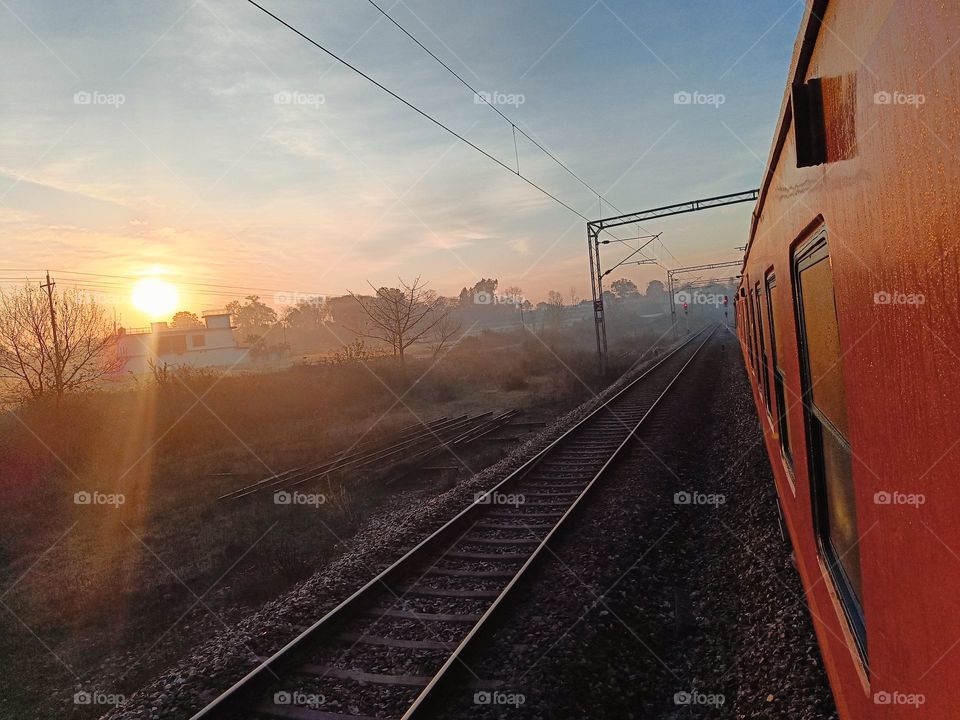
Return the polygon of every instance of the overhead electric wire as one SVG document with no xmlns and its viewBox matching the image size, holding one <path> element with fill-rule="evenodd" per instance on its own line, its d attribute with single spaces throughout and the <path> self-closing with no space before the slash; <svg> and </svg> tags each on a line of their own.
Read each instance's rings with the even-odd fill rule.
<svg viewBox="0 0 960 720">
<path fill-rule="evenodd" d="M 247 0 L 248 3 L 254 6 L 270 17 L 307 41 L 335 60 L 356 73 L 411 109 L 453 136 L 471 147 L 505 169 L 521 178 L 531 186 L 583 219 L 589 221 L 587 217 L 571 206 L 523 175 L 516 172 L 503 162 L 462 135 L 428 113 L 388 88 L 377 80 L 328 49 L 254 0 Z"/>
<path fill-rule="evenodd" d="M 118 296 L 128 294 L 129 286 L 125 285 L 102 283 L 60 276 L 55 276 L 56 281 L 64 286 L 86 291 Z M 244 297 L 241 292 L 234 292 L 185 288 L 185 294 L 201 297 L 229 299 L 238 299 Z M 27 282 L 31 283 L 44 281 L 43 277 L 37 276 L 35 277 L 0 278 L 0 285 L 10 286 L 17 285 Z M 292 299 L 299 296 L 288 293 L 279 292 L 276 294 L 288 296 Z"/>
<path fill-rule="evenodd" d="M 505 121 L 510 124 L 514 132 L 514 139 L 517 168 L 515 174 L 520 175 L 519 166 L 519 157 L 516 148 L 516 130 L 520 133 L 598 198 L 600 205 L 600 212 L 602 216 L 602 205 L 604 201 L 619 213 L 625 212 L 594 188 L 564 163 L 485 97 L 485 95 L 477 90 L 458 73 L 426 46 L 386 11 L 374 0 L 366 0 L 374 7 L 387 19 L 442 66 L 462 84 L 494 111 Z M 646 232 L 651 232 L 638 223 L 637 228 Z M 618 237 L 605 228 L 604 232 L 614 237 Z M 676 257 L 669 253 L 676 263 L 680 264 Z"/>
<path fill-rule="evenodd" d="M 273 288 L 228 285 L 180 280 L 173 281 L 179 286 L 207 287 L 228 290 L 258 291 L 279 294 L 319 296 L 331 295 L 331 293 L 304 291 L 300 290 L 280 290 Z M 111 274 L 49 269 L 49 272 L 62 276 L 67 276 L 77 275 L 98 278 L 118 279 L 136 281 L 148 277 L 162 276 L 162 273 L 146 273 L 141 276 Z M 0 268 L 0 273 L 18 273 L 47 272 L 47 268 Z"/>
<path fill-rule="evenodd" d="M 367 0 L 372 6 L 415 43 L 435 60 L 485 104 L 495 111 L 503 120 L 510 124 L 514 132 L 515 150 L 516 146 L 515 132 L 518 131 L 539 149 L 598 198 L 600 202 L 600 212 L 602 216 L 602 205 L 604 201 L 619 213 L 623 214 L 623 211 L 588 183 L 502 111 L 488 100 L 486 96 L 475 88 L 447 63 L 438 56 L 394 18 L 374 0 Z M 661 238 L 660 244 L 679 267 L 680 261 L 666 247 Z M 649 234 L 649 230 L 637 223 L 638 229 Z M 517 170 L 515 174 L 520 175 L 519 168 L 519 158 L 517 152 Z M 608 230 L 603 230 L 612 236 L 617 237 Z"/>
<path fill-rule="evenodd" d="M 246 1 L 338 62 L 359 75 L 395 99 L 506 170 L 586 222 L 590 222 L 588 217 L 519 171 L 511 168 L 505 163 L 441 121 L 431 115 L 301 31 L 254 0 Z M 368 0 L 382 14 L 504 119 L 598 198 L 602 206 L 605 198 L 571 169 L 491 103 L 456 72 L 394 19 L 375 2 Z M 315 293 L 296 291 L 282 291 L 266 288 L 224 285 L 184 281 L 176 282 L 195 295 L 235 297 L 233 293 L 225 292 L 196 290 L 195 287 L 208 287 L 226 290 L 242 290 L 280 293 L 294 295 L 328 295 L 328 293 Z M 140 280 L 140 277 L 76 271 L 50 271 L 60 275 L 62 282 L 77 285 L 78 281 L 63 277 L 63 275 L 80 275 L 89 277 Z M 80 281 L 95 289 L 99 288 L 114 289 L 122 287 L 118 285 Z M 0 272 L 45 272 L 45 269 L 0 268 Z M 38 278 L 0 278 L 0 282 L 13 282 Z M 666 247 L 661 238 L 660 245 L 679 264 L 678 260 Z M 619 213 L 623 211 L 607 199 L 606 203 Z M 607 234 L 619 241 L 623 239 L 604 229 Z M 638 228 L 648 232 L 645 228 L 637 223 Z M 664 266 L 654 259 L 657 265 Z"/>
<path fill-rule="evenodd" d="M 588 217 L 535 182 L 471 141 L 407 99 L 401 96 L 368 74 L 335 53 L 254 0 L 246 1 L 320 50 L 333 59 L 340 63 L 437 126 L 519 178 L 546 196 L 587 222 L 591 221 Z M 617 237 L 608 230 L 603 230 L 613 237 Z M 419 45 L 425 49 L 427 48 L 417 41 Z M 516 128 L 525 134 L 521 128 Z M 394 21 L 397 26 L 403 28 Z"/>
<path fill-rule="evenodd" d="M 618 211 L 623 212 L 547 149 L 531 136 L 521 127 L 491 102 L 480 92 L 397 21 L 374 0 L 366 0 L 386 18 L 422 49 L 441 65 L 462 84 L 507 122 L 567 172 L 592 193 Z"/>
<path fill-rule="evenodd" d="M 660 242 L 661 247 L 666 251 L 678 266 L 682 265 L 681 264 L 674 254 L 668 249 L 661 239 Z"/>
</svg>

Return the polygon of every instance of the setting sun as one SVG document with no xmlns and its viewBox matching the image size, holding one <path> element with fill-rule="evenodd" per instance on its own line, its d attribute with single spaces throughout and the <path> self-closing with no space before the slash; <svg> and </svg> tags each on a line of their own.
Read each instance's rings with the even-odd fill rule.
<svg viewBox="0 0 960 720">
<path fill-rule="evenodd" d="M 171 314 L 177 306 L 178 296 L 176 288 L 166 281 L 155 278 L 145 278 L 138 281 L 133 288 L 132 297 L 132 303 L 139 310 L 153 317 L 158 317 Z"/>
</svg>

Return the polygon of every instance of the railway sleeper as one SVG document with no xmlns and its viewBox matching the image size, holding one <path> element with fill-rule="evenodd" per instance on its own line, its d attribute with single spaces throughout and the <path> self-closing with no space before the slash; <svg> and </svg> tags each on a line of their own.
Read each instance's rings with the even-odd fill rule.
<svg viewBox="0 0 960 720">
<path fill-rule="evenodd" d="M 469 570 L 453 568 L 433 567 L 427 571 L 427 575 L 484 579 L 490 578 L 509 579 L 513 577 L 516 573 L 511 571 L 493 570 Z"/>
<path fill-rule="evenodd" d="M 570 482 L 566 480 L 553 480 L 532 478 L 524 483 L 535 484 L 534 491 L 543 490 L 554 490 L 558 491 L 567 490 L 574 491 L 570 494 L 575 494 L 579 495 L 581 490 L 587 485 L 583 481 L 575 482 Z M 531 493 L 521 493 L 529 496 Z M 522 492 L 522 487 L 518 489 Z"/>
<path fill-rule="evenodd" d="M 418 612 L 396 608 L 374 607 L 366 609 L 365 614 L 380 617 L 387 617 L 406 620 L 414 620 L 420 622 L 437 622 L 460 623 L 473 625 L 479 621 L 481 614 L 451 614 Z"/>
<path fill-rule="evenodd" d="M 526 554 L 510 553 L 490 553 L 466 551 L 453 551 L 445 554 L 443 558 L 448 559 L 484 560 L 503 561 L 524 561 L 530 556 Z"/>
<path fill-rule="evenodd" d="M 534 495 L 524 494 L 525 501 L 517 507 L 523 508 L 554 507 L 566 507 L 570 505 L 575 497 L 579 495 L 579 492 L 575 491 L 561 495 L 540 495 L 537 497 L 552 497 L 556 499 L 552 501 L 527 501 L 526 497 L 534 497 Z"/>
<path fill-rule="evenodd" d="M 327 665 L 305 664 L 294 669 L 297 674 L 319 678 L 328 678 L 340 680 L 350 680 L 360 683 L 368 683 L 384 685 L 396 685 L 412 687 L 424 687 L 432 680 L 431 676 L 391 675 L 376 673 L 370 673 L 358 670 L 345 669 Z"/>
<path fill-rule="evenodd" d="M 525 524 L 523 523 L 501 524 L 489 522 L 479 522 L 474 525 L 475 528 L 512 531 L 550 531 L 554 526 L 550 524 Z"/>
<path fill-rule="evenodd" d="M 554 462 L 542 463 L 538 468 L 541 472 L 545 472 L 549 473 L 554 472 L 569 473 L 581 471 L 591 472 L 600 466 L 603 461 L 591 462 Z"/>
<path fill-rule="evenodd" d="M 540 539 L 527 537 L 513 539 L 509 538 L 489 537 L 484 537 L 473 535 L 463 537 L 462 542 L 466 544 L 489 545 L 503 546 L 504 545 L 540 545 Z"/>
<path fill-rule="evenodd" d="M 405 639 L 357 633 L 340 633 L 337 638 L 346 642 L 399 648 L 450 651 L 456 648 L 456 643 L 431 640 Z"/>
<path fill-rule="evenodd" d="M 254 711 L 258 716 L 280 720 L 377 720 L 370 716 L 351 715 L 319 710 L 313 708 L 290 705 L 277 705 L 270 700 L 254 707 Z"/>
<path fill-rule="evenodd" d="M 301 675 L 319 678 L 328 678 L 353 681 L 363 684 L 374 684 L 413 687 L 424 687 L 432 680 L 432 676 L 396 675 L 390 675 L 378 673 L 369 673 L 361 670 L 345 669 L 327 665 L 305 664 L 296 668 L 295 672 Z M 466 684 L 471 689 L 501 689 L 503 685 L 502 681 L 475 679 Z"/>
<path fill-rule="evenodd" d="M 414 585 L 400 590 L 401 595 L 416 595 L 453 598 L 475 598 L 494 599 L 499 595 L 499 591 L 495 590 L 475 589 L 467 590 L 427 587 L 418 585 Z"/>
<path fill-rule="evenodd" d="M 562 499 L 567 503 L 580 494 L 580 490 L 568 490 L 570 491 L 552 492 L 523 492 L 524 498 L 534 498 L 555 499 L 559 502 L 531 502 L 527 501 L 523 504 L 527 506 L 544 506 L 562 504 L 558 501 Z"/>
</svg>

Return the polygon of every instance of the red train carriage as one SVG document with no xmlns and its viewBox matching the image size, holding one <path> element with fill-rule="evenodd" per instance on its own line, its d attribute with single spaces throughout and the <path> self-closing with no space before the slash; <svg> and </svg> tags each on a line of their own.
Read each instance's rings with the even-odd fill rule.
<svg viewBox="0 0 960 720">
<path fill-rule="evenodd" d="M 793 57 L 790 79 L 756 210 L 736 302 L 738 330 L 783 510 L 828 674 L 842 719 L 960 718 L 960 207 L 960 4 L 954 0 L 834 0 L 809 6 Z"/>
</svg>

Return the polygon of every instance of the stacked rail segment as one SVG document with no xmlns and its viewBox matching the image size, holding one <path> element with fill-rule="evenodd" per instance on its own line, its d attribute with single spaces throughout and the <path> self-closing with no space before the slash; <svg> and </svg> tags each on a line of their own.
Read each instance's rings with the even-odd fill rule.
<svg viewBox="0 0 960 720">
<path fill-rule="evenodd" d="M 462 448 L 505 426 L 519 413 L 515 409 L 499 414 L 489 412 L 474 416 L 464 415 L 452 418 L 445 417 L 426 423 L 419 423 L 402 429 L 385 440 L 374 439 L 364 440 L 316 465 L 291 469 L 265 477 L 257 482 L 236 489 L 219 496 L 219 500 L 237 500 L 261 493 L 302 488 L 337 474 L 413 466 L 438 455 L 448 453 L 455 457 Z"/>
</svg>

